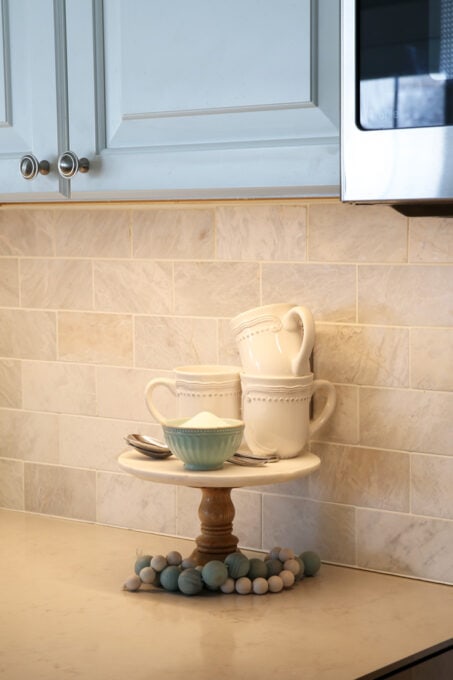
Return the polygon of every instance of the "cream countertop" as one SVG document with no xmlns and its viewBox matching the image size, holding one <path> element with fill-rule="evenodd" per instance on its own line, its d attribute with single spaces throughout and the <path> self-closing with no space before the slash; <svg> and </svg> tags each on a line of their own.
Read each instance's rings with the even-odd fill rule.
<svg viewBox="0 0 453 680">
<path fill-rule="evenodd" d="M 5 680 L 62 680 L 75 677 L 90 680 L 125 680 L 204 678 L 254 680 L 262 677 L 313 680 L 349 680 L 453 636 L 453 589 L 447 586 L 323 564 L 320 573 L 297 584 L 292 590 L 276 594 L 242 596 L 205 593 L 195 598 L 157 590 L 132 593 L 121 590 L 124 579 L 132 573 L 136 551 L 167 554 L 172 548 L 189 555 L 194 542 L 151 534 L 4 510 L 0 512 L 1 619 L 0 624 L 0 679 Z"/>
</svg>

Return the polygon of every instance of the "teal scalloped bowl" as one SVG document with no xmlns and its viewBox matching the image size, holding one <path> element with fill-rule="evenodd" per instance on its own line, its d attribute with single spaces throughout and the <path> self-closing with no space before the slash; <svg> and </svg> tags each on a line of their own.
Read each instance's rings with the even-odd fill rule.
<svg viewBox="0 0 453 680">
<path fill-rule="evenodd" d="M 165 439 L 168 446 L 176 457 L 182 461 L 186 469 L 196 471 L 221 469 L 225 461 L 235 453 L 241 444 L 244 430 L 244 421 L 225 418 L 226 426 L 217 428 L 187 428 L 183 426 L 187 418 L 171 420 L 162 425 Z"/>
</svg>

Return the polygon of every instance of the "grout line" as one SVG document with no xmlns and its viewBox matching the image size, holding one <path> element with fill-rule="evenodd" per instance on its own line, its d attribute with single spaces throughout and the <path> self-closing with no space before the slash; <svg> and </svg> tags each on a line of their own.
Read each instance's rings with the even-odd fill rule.
<svg viewBox="0 0 453 680">
<path fill-rule="evenodd" d="M 359 266 L 360 265 L 356 264 L 355 281 L 355 304 L 356 310 L 355 315 L 357 325 L 359 322 Z"/>
</svg>

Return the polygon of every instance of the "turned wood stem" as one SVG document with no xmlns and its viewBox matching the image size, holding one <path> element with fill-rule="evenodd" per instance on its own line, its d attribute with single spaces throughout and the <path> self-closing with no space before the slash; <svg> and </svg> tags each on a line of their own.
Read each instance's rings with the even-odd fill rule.
<svg viewBox="0 0 453 680">
<path fill-rule="evenodd" d="M 229 554 L 237 551 L 238 538 L 232 533 L 235 510 L 231 497 L 231 488 L 222 488 L 201 488 L 202 496 L 198 512 L 201 524 L 201 533 L 196 539 L 196 547 L 191 556 L 198 564 L 204 565 L 211 560 L 222 560 Z"/>
</svg>

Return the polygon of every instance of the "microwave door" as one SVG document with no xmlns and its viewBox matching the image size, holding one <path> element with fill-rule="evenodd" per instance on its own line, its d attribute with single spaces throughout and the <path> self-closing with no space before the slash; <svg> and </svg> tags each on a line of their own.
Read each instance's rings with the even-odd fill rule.
<svg viewBox="0 0 453 680">
<path fill-rule="evenodd" d="M 342 0 L 341 163 L 341 196 L 343 200 L 357 202 L 448 201 L 453 199 L 453 37 L 452 32 L 453 0 Z"/>
</svg>

